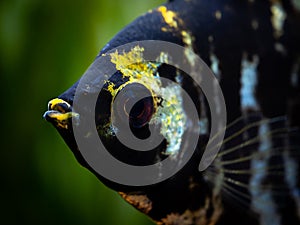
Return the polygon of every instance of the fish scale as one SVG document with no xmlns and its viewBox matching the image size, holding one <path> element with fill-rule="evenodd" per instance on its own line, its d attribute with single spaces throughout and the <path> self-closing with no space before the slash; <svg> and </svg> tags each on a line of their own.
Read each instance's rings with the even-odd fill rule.
<svg viewBox="0 0 300 225">
<path fill-rule="evenodd" d="M 159 225 L 198 225 L 213 224 L 286 225 L 300 224 L 300 182 L 299 175 L 300 131 L 300 84 L 300 3 L 296 0 L 237 0 L 173 0 L 141 16 L 123 29 L 100 51 L 97 58 L 101 58 L 109 51 L 117 47 L 134 41 L 151 40 L 167 41 L 183 46 L 187 51 L 192 50 L 201 57 L 217 76 L 225 99 L 228 123 L 221 150 L 210 167 L 200 173 L 198 168 L 204 148 L 208 142 L 207 123 L 210 119 L 210 110 L 202 93 L 196 91 L 189 80 L 182 72 L 162 65 L 158 65 L 159 74 L 178 79 L 183 87 L 188 90 L 198 108 L 202 109 L 200 121 L 202 128 L 195 153 L 185 166 L 171 178 L 158 184 L 145 187 L 134 187 L 121 185 L 108 180 L 96 172 L 85 160 L 78 149 L 72 129 L 71 119 L 75 114 L 71 111 L 78 82 L 52 102 L 44 117 L 55 126 L 73 152 L 78 162 L 97 176 L 100 181 L 119 193 L 129 203 L 148 216 Z M 121 73 L 117 73 L 107 84 L 106 91 L 101 91 L 96 109 L 100 123 L 106 123 L 111 112 L 110 105 L 115 93 L 120 85 L 125 85 L 132 78 L 124 79 Z M 112 153 L 137 165 L 165 158 L 161 153 L 169 142 L 165 142 L 154 151 L 150 152 L 147 160 L 139 162 L 140 155 L 136 156 L 132 153 L 117 153 L 123 146 L 114 139 L 104 140 L 107 146 L 112 147 Z M 100 136 L 107 131 L 98 130 Z M 179 80 L 178 73 L 183 75 Z M 111 126 L 105 126 L 108 131 Z M 158 106 L 164 104 L 163 100 Z"/>
</svg>

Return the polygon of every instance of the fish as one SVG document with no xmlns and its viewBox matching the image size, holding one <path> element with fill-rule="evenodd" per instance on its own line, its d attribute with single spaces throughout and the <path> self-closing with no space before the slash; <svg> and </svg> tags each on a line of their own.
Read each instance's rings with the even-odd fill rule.
<svg viewBox="0 0 300 225">
<path fill-rule="evenodd" d="M 103 183 L 120 194 L 124 200 L 146 215 L 159 225 L 219 225 L 223 224 L 266 225 L 296 225 L 300 224 L 300 92 L 300 5 L 298 0 L 172 0 L 142 15 L 124 28 L 104 46 L 87 72 L 69 89 L 49 102 L 44 118 L 53 124 L 73 153 L 78 162 L 93 173 Z M 156 168 L 151 174 L 141 172 L 127 177 L 122 172 L 113 179 L 100 173 L 98 158 L 107 157 L 103 154 L 91 160 L 79 147 L 82 140 L 89 143 L 87 153 L 97 148 L 93 141 L 96 136 L 113 157 L 139 171 L 149 166 Z M 191 68 L 190 74 L 175 65 L 176 57 L 167 51 L 177 45 L 182 49 L 182 63 Z M 125 145 L 128 129 L 138 141 L 139 152 Z M 224 126 L 217 127 L 216 132 L 212 134 L 214 115 L 215 111 L 220 123 L 225 122 Z M 172 163 L 170 173 L 166 178 L 163 163 L 167 159 Z M 147 140 L 153 133 L 160 142 L 152 149 L 152 142 Z M 149 50 L 157 52 L 155 60 L 146 60 Z M 213 76 L 208 83 L 201 75 L 207 72 Z M 197 57 L 201 58 L 201 73 L 196 68 Z M 112 165 L 107 165 L 105 171 L 118 170 Z M 208 152 L 208 162 L 204 165 L 202 160 Z M 89 116 L 96 129 L 91 129 Z M 77 133 L 77 127 L 82 127 L 81 132 Z M 192 152 L 185 150 L 192 145 Z M 189 100 L 193 107 L 186 106 Z"/>
</svg>

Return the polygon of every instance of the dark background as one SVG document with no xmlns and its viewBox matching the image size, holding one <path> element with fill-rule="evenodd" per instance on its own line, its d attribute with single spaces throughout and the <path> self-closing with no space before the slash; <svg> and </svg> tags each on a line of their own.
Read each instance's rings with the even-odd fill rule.
<svg viewBox="0 0 300 225">
<path fill-rule="evenodd" d="M 42 119 L 48 101 L 61 93 L 74 83 L 84 72 L 91 63 L 101 48 L 123 27 L 139 15 L 163 2 L 159 0 L 138 1 L 134 0 L 71 1 L 45 0 L 0 0 L 0 60 L 1 86 L 0 90 L 1 106 L 0 114 L 1 134 L 1 185 L 1 215 L 0 224 L 8 225 L 12 224 L 75 225 L 84 225 L 104 224 L 108 225 L 129 224 L 152 224 L 148 218 L 123 201 L 117 194 L 104 186 L 88 171 L 78 164 L 72 154 L 54 128 Z"/>
</svg>

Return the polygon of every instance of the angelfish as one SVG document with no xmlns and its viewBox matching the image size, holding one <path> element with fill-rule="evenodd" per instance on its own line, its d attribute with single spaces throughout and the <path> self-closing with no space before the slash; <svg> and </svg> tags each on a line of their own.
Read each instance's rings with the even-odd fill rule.
<svg viewBox="0 0 300 225">
<path fill-rule="evenodd" d="M 95 121 L 99 137 L 112 155 L 122 161 L 134 166 L 141 166 L 153 164 L 170 157 L 179 162 L 179 157 L 190 119 L 180 92 L 174 86 L 162 83 L 161 78 L 165 77 L 179 84 L 190 96 L 198 110 L 200 130 L 195 152 L 186 165 L 174 175 L 165 181 L 150 186 L 133 186 L 119 184 L 103 177 L 85 160 L 77 146 L 72 127 L 85 121 L 76 109 L 82 107 L 74 104 L 74 95 L 77 90 L 78 82 L 65 92 L 48 103 L 48 110 L 43 117 L 55 126 L 74 154 L 79 163 L 90 170 L 105 184 L 119 193 L 126 201 L 151 218 L 158 225 L 211 225 L 215 224 L 248 225 L 287 225 L 300 224 L 300 161 L 299 156 L 300 148 L 300 5 L 298 0 L 241 0 L 237 1 L 221 0 L 173 0 L 146 13 L 121 30 L 100 52 L 96 58 L 109 57 L 117 72 L 107 79 L 98 97 L 95 109 Z M 183 46 L 187 59 L 192 64 L 193 60 L 188 52 L 193 51 L 207 64 L 218 81 L 225 99 L 227 118 L 225 137 L 221 143 L 210 146 L 209 151 L 220 145 L 221 149 L 210 166 L 203 171 L 199 171 L 199 164 L 203 150 L 209 143 L 210 111 L 205 97 L 199 89 L 185 73 L 169 65 L 167 55 L 164 63 L 148 62 L 143 61 L 143 49 L 137 46 L 126 52 L 107 53 L 114 48 L 128 43 L 145 40 L 156 40 L 169 42 Z M 113 126 L 111 117 L 114 112 L 117 118 L 128 123 L 133 134 L 140 139 L 145 139 L 150 135 L 149 126 L 162 138 L 162 142 L 154 149 L 148 152 L 135 152 L 123 145 L 117 138 L 118 132 L 122 132 L 121 128 Z M 79 90 L 83 95 L 88 94 L 98 84 L 96 79 L 85 90 Z M 137 99 L 140 92 L 148 93 L 147 98 Z M 128 66 L 125 62 L 131 61 L 136 63 Z"/>
</svg>

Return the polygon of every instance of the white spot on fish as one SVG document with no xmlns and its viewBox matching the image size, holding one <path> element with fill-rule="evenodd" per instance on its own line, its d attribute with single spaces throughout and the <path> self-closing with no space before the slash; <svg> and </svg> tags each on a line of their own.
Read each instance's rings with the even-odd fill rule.
<svg viewBox="0 0 300 225">
<path fill-rule="evenodd" d="M 219 60 L 216 56 L 215 54 L 211 53 L 210 55 L 211 65 L 211 69 L 215 75 L 218 80 L 220 80 L 220 78 L 221 74 L 219 68 Z"/>
<path fill-rule="evenodd" d="M 211 69 L 213 72 L 216 78 L 214 81 L 213 85 L 214 93 L 215 91 L 214 99 L 216 106 L 217 106 L 216 111 L 218 114 L 221 113 L 221 109 L 220 105 L 221 105 L 219 97 L 218 99 L 218 94 L 217 92 L 219 84 L 219 82 L 221 78 L 221 72 L 219 68 L 219 60 L 216 55 L 211 52 L 210 55 L 211 65 Z"/>
<path fill-rule="evenodd" d="M 285 20 L 287 16 L 286 13 L 283 8 L 280 2 L 276 2 L 272 4 L 271 8 L 272 16 L 271 20 L 274 30 L 274 34 L 275 38 L 278 38 L 283 35 L 284 31 L 283 30 Z"/>
<path fill-rule="evenodd" d="M 183 102 L 182 95 L 181 90 L 182 92 L 181 86 L 177 84 L 171 84 L 164 88 L 162 88 L 155 92 L 160 94 L 163 98 L 162 106 L 157 108 L 157 112 L 153 115 L 151 119 L 150 124 L 161 124 L 161 128 L 160 133 L 164 136 L 168 143 L 168 145 L 165 153 L 175 157 L 179 151 L 182 140 L 183 135 L 187 125 L 187 118 L 182 106 Z"/>
<path fill-rule="evenodd" d="M 242 59 L 241 68 L 242 66 L 241 73 L 241 84 L 242 86 L 240 91 L 241 101 L 241 106 L 243 110 L 251 109 L 254 110 L 259 110 L 259 106 L 255 97 L 255 88 L 257 84 L 257 67 L 259 63 L 259 57 L 256 55 L 253 56 L 253 61 L 248 61 L 246 53 Z"/>
<path fill-rule="evenodd" d="M 206 118 L 201 119 L 199 120 L 200 134 L 203 135 L 208 134 L 208 119 Z"/>
<path fill-rule="evenodd" d="M 253 30 L 257 30 L 259 28 L 259 24 L 257 20 L 255 19 L 254 18 L 251 22 L 251 27 L 252 25 Z"/>
<path fill-rule="evenodd" d="M 283 55 L 287 55 L 287 51 L 286 49 L 281 43 L 277 42 L 276 42 L 274 48 L 275 46 L 275 49 L 276 51 L 281 53 Z"/>
<path fill-rule="evenodd" d="M 259 146 L 258 153 L 251 162 L 251 167 L 253 171 L 260 171 L 258 172 L 254 172 L 250 180 L 250 192 L 252 196 L 252 200 L 251 204 L 254 211 L 260 215 L 260 224 L 265 225 L 280 225 L 280 217 L 276 211 L 275 205 L 272 196 L 271 190 L 263 186 L 263 182 L 266 176 L 267 176 L 268 160 L 270 157 L 270 149 L 272 148 L 271 137 L 266 133 L 270 132 L 270 128 L 268 124 L 264 123 L 259 127 L 260 146 Z"/>
<path fill-rule="evenodd" d="M 221 11 L 217 10 L 215 13 L 215 17 L 217 20 L 221 20 L 222 19 L 222 15 Z"/>
</svg>

